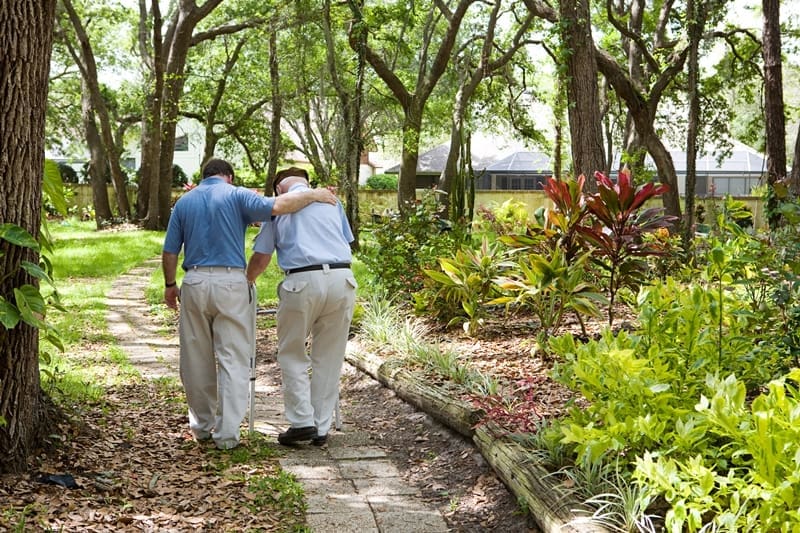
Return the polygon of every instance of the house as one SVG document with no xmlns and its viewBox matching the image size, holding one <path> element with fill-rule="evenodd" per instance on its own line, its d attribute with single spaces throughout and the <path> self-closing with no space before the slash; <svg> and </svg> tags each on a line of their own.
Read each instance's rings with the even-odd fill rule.
<svg viewBox="0 0 800 533">
<path fill-rule="evenodd" d="M 718 161 L 714 154 L 706 153 L 699 155 L 696 164 L 696 180 L 695 193 L 698 197 L 731 195 L 732 196 L 750 196 L 754 188 L 762 184 L 766 173 L 766 159 L 760 154 L 751 148 L 737 143 L 730 155 Z M 680 194 L 685 194 L 686 162 L 686 152 L 671 151 L 677 174 Z"/>
<path fill-rule="evenodd" d="M 750 196 L 754 188 L 762 184 L 766 171 L 766 158 L 750 147 L 734 141 L 730 153 L 721 158 L 712 150 L 700 152 L 696 161 L 696 174 L 695 195 L 701 198 L 712 196 Z M 685 188 L 687 169 L 687 161 L 686 152 L 681 150 L 669 150 L 675 168 L 680 196 L 685 195 Z M 649 155 L 645 160 L 645 166 L 655 173 L 656 167 Z M 612 168 L 619 168 L 619 158 L 617 157 Z M 616 171 L 612 171 L 612 178 L 616 175 Z"/>
<path fill-rule="evenodd" d="M 419 155 L 417 166 L 416 188 L 421 189 L 430 188 L 437 184 L 442 171 L 445 166 L 449 151 L 449 142 L 437 146 L 430 150 Z M 502 142 L 490 139 L 477 142 L 473 139 L 472 148 L 472 167 L 476 178 L 481 179 L 485 176 L 487 168 L 494 162 L 508 153 L 508 149 Z M 400 163 L 385 170 L 385 174 L 399 174 Z"/>
<path fill-rule="evenodd" d="M 478 177 L 476 184 L 476 190 L 542 190 L 545 180 L 553 174 L 550 157 L 543 152 L 529 151 L 519 151 L 488 165 L 485 173 Z"/>
<path fill-rule="evenodd" d="M 749 196 L 754 188 L 761 184 L 766 170 L 766 159 L 755 150 L 740 143 L 734 143 L 731 152 L 720 160 L 713 151 L 701 153 L 696 162 L 696 183 L 695 192 L 698 197 L 717 195 Z M 473 154 L 473 168 L 475 172 L 476 190 L 541 190 L 546 178 L 553 174 L 550 156 L 542 152 L 520 150 L 501 157 L 496 153 Z M 420 155 L 417 168 L 417 189 L 430 188 L 437 182 L 444 166 L 449 148 L 446 143 Z M 680 195 L 685 194 L 686 168 L 686 151 L 670 150 L 675 167 Z M 655 172 L 655 165 L 648 155 L 644 165 Z M 400 164 L 386 170 L 386 174 L 398 174 Z M 611 168 L 620 168 L 618 155 Z M 610 178 L 616 178 L 616 172 L 612 170 Z"/>
</svg>

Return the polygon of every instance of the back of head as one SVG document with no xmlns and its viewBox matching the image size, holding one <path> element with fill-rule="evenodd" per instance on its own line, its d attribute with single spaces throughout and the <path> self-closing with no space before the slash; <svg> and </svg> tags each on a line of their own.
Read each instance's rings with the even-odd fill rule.
<svg viewBox="0 0 800 533">
<path fill-rule="evenodd" d="M 205 178 L 213 176 L 227 176 L 234 177 L 234 171 L 232 165 L 226 161 L 221 159 L 212 159 L 207 162 L 202 171 L 202 177 Z"/>
<path fill-rule="evenodd" d="M 303 178 L 308 181 L 309 179 L 308 172 L 304 169 L 295 166 L 278 171 L 272 181 L 272 189 L 277 196 L 277 187 L 280 182 L 285 179 L 291 177 L 299 177 Z"/>
</svg>

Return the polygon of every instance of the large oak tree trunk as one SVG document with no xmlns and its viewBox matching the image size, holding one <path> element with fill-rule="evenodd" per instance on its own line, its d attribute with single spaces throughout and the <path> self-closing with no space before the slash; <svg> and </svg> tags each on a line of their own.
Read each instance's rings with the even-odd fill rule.
<svg viewBox="0 0 800 533">
<path fill-rule="evenodd" d="M 0 122 L 0 221 L 19 225 L 37 238 L 39 233 L 41 198 L 41 184 L 44 171 L 44 133 L 50 57 L 54 26 L 56 0 L 3 0 L 0 4 L 0 113 L 3 118 Z M 25 324 L 20 324 L 10 330 L 0 325 L 0 415 L 7 423 L 0 426 L 0 472 L 22 472 L 44 424 L 44 412 L 39 380 L 38 351 L 38 330 Z M 19 267 L 22 260 L 38 262 L 37 253 L 0 241 L 0 297 L 14 301 L 13 288 L 36 282 Z"/>
<path fill-rule="evenodd" d="M 562 23 L 562 45 L 569 50 L 567 62 L 567 90 L 570 104 L 568 108 L 569 123 L 572 145 L 573 172 L 576 177 L 582 174 L 588 178 L 586 183 L 589 190 L 596 190 L 596 183 L 593 177 L 595 171 L 601 171 L 605 169 L 597 75 L 598 71 L 594 53 L 594 45 L 591 33 L 591 20 L 589 8 L 589 0 L 562 0 L 559 4 Z"/>
</svg>

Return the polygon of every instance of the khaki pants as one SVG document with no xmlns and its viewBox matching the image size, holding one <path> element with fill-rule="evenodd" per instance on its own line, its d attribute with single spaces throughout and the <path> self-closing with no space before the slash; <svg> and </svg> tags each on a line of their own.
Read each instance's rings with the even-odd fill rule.
<svg viewBox="0 0 800 533">
<path fill-rule="evenodd" d="M 350 269 L 332 269 L 334 270 L 305 272 L 288 275 L 278 287 L 280 301 L 277 313 L 278 359 L 281 369 L 285 411 L 285 416 L 292 427 L 316 426 L 319 435 L 327 435 L 331 425 L 339 392 L 339 381 L 354 308 L 357 284 Z M 306 339 L 311 335 L 310 354 L 306 349 Z"/>
<path fill-rule="evenodd" d="M 249 365 L 254 339 L 253 319 L 256 303 L 255 294 L 248 285 L 243 269 L 216 267 L 199 267 L 186 272 L 181 288 L 180 337 L 180 374 L 187 396 L 190 428 L 198 438 L 207 438 L 212 430 L 215 441 L 220 448 L 230 448 L 239 443 L 240 427 L 248 406 Z"/>
</svg>

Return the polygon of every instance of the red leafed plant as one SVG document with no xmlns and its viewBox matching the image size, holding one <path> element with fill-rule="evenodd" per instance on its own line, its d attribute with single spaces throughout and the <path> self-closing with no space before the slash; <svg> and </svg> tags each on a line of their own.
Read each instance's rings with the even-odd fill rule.
<svg viewBox="0 0 800 533">
<path fill-rule="evenodd" d="M 555 209 L 547 211 L 546 225 L 557 238 L 557 245 L 564 250 L 567 260 L 571 262 L 573 258 L 581 253 L 581 248 L 576 230 L 583 222 L 588 212 L 583 191 L 586 176 L 580 175 L 576 180 L 558 180 L 550 176 L 543 189 L 548 198 L 553 202 Z"/>
<path fill-rule="evenodd" d="M 584 199 L 590 217 L 591 225 L 581 225 L 576 229 L 584 239 L 597 249 L 592 261 L 608 274 L 609 308 L 609 325 L 613 324 L 614 317 L 613 308 L 616 295 L 620 288 L 626 285 L 636 286 L 644 280 L 648 267 L 644 258 L 667 253 L 660 243 L 643 239 L 643 235 L 661 228 L 668 228 L 674 224 L 676 217 L 663 215 L 663 208 L 650 208 L 642 209 L 646 201 L 668 190 L 668 185 L 647 183 L 637 187 L 633 184 L 630 171 L 626 167 L 620 173 L 616 184 L 601 172 L 595 172 L 599 192 Z"/>
</svg>

